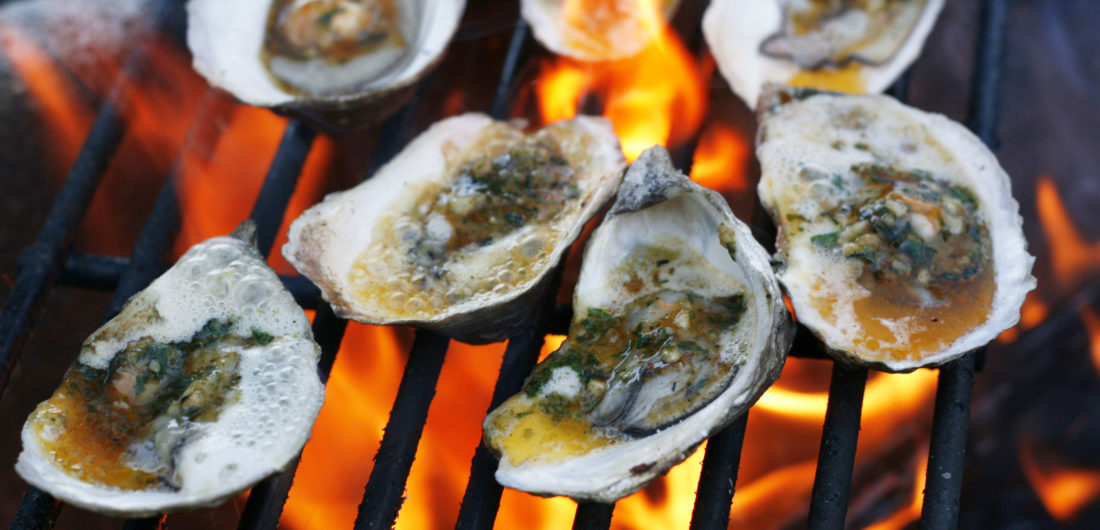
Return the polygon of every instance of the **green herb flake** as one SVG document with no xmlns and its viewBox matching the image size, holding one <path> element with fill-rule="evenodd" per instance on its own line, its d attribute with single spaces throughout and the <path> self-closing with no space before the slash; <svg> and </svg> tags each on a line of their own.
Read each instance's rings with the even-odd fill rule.
<svg viewBox="0 0 1100 530">
<path fill-rule="evenodd" d="M 838 240 L 839 232 L 829 232 L 831 233 L 819 234 L 811 237 L 811 243 L 819 248 L 828 249 L 835 248 L 838 244 Z"/>
</svg>

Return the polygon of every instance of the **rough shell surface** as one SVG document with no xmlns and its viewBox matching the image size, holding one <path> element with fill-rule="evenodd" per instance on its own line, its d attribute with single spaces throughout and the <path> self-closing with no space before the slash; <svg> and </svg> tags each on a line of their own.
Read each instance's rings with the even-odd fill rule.
<svg viewBox="0 0 1100 530">
<path fill-rule="evenodd" d="M 744 413 L 779 375 L 793 336 L 793 327 L 764 249 L 754 240 L 747 226 L 735 218 L 721 196 L 692 182 L 672 167 L 666 150 L 656 146 L 644 152 L 629 169 L 609 215 L 596 230 L 586 248 L 578 285 L 574 293 L 574 313 L 621 304 L 635 295 L 613 280 L 615 267 L 638 245 L 648 245 L 659 240 L 677 239 L 698 250 L 706 261 L 731 278 L 699 281 L 724 283 L 730 280 L 744 288 L 748 310 L 733 332 L 737 338 L 721 344 L 734 345 L 720 354 L 740 359 L 742 363 L 726 388 L 709 403 L 672 424 L 647 435 L 548 463 L 514 463 L 503 457 L 495 477 L 503 485 L 545 496 L 562 495 L 581 500 L 609 503 L 634 492 L 685 459 L 706 439 Z M 717 236 L 720 224 L 732 228 L 735 244 L 724 245 Z M 735 246 L 736 259 L 731 259 L 729 246 Z M 490 421 L 486 421 L 487 436 L 492 436 Z"/>
<path fill-rule="evenodd" d="M 761 44 L 780 27 L 782 15 L 782 0 L 714 0 L 708 7 L 703 18 L 703 33 L 720 71 L 735 93 L 751 107 L 755 107 L 764 85 L 768 83 L 788 83 L 800 70 L 797 65 L 789 61 L 766 56 L 760 52 Z M 880 65 L 861 65 L 865 93 L 882 93 L 917 58 L 944 4 L 944 0 L 929 0 L 928 5 L 906 42 L 890 60 Z"/>
<path fill-rule="evenodd" d="M 1011 194 L 1011 181 L 987 147 L 967 129 L 943 116 L 918 110 L 881 95 L 847 95 L 771 86 L 761 100 L 757 153 L 762 169 L 758 195 L 780 229 L 776 259 L 781 262 L 779 277 L 790 297 L 798 321 L 814 332 L 838 358 L 884 370 L 899 372 L 941 365 L 991 341 L 1002 331 L 1016 324 L 1026 293 L 1035 288 L 1036 280 L 1030 273 L 1035 258 L 1027 252 L 1018 204 Z M 805 185 L 807 172 L 843 176 L 856 164 L 873 163 L 926 171 L 936 178 L 967 187 L 978 201 L 978 212 L 987 227 L 991 244 L 994 288 L 990 313 L 984 321 L 943 348 L 924 351 L 913 349 L 906 358 L 885 358 L 879 350 L 859 343 L 858 328 L 831 314 L 846 315 L 853 300 L 865 296 L 855 282 L 851 260 L 830 261 L 822 258 L 810 237 L 814 230 L 791 230 L 791 216 L 810 216 L 815 197 L 833 196 L 837 187 L 826 180 Z M 840 291 L 829 314 L 817 309 L 811 301 L 823 284 Z M 893 330 L 902 329 L 910 317 L 882 321 Z"/>
<path fill-rule="evenodd" d="M 323 402 L 324 390 L 316 371 L 320 350 L 313 340 L 309 321 L 251 243 L 234 237 L 216 237 L 192 247 L 171 269 L 129 300 L 123 310 L 87 340 L 76 363 L 104 369 L 115 355 L 130 342 L 148 336 L 161 343 L 189 340 L 209 319 L 237 319 L 233 333 L 244 337 L 259 329 L 275 337 L 269 344 L 240 350 L 239 399 L 225 406 L 215 421 L 194 424 L 195 430 L 172 453 L 180 484 L 179 491 L 132 491 L 80 481 L 56 468 L 33 432 L 37 411 L 29 417 L 22 432 L 23 449 L 15 468 L 26 481 L 65 502 L 109 515 L 137 517 L 181 509 L 215 505 L 247 489 L 260 480 L 283 469 L 301 451 Z M 253 229 L 248 227 L 234 234 L 250 240 Z M 161 317 L 152 321 L 147 318 L 152 310 Z"/>
<path fill-rule="evenodd" d="M 518 130 L 503 122 L 496 122 L 486 115 L 473 113 L 441 120 L 415 139 L 398 156 L 361 185 L 344 192 L 330 195 L 293 222 L 283 254 L 296 268 L 320 287 L 324 297 L 339 315 L 369 324 L 406 324 L 430 329 L 465 342 L 484 343 L 503 340 L 528 324 L 536 300 L 550 283 L 551 271 L 581 231 L 585 223 L 609 200 L 620 180 L 625 162 L 609 122 L 602 118 L 580 117 L 548 126 L 560 144 L 582 190 L 579 196 L 566 202 L 570 214 L 557 217 L 549 226 L 527 226 L 476 251 L 477 258 L 452 280 L 458 285 L 473 285 L 484 282 L 486 271 L 507 267 L 507 259 L 500 257 L 521 245 L 524 236 L 534 230 L 550 229 L 559 236 L 547 242 L 538 269 L 502 292 L 479 291 L 465 299 L 413 315 L 395 312 L 356 293 L 348 274 L 356 266 L 363 251 L 378 241 L 382 217 L 417 209 L 416 195 L 424 186 L 445 185 L 456 178 L 456 166 L 482 155 L 478 149 L 489 131 L 506 128 L 518 134 Z M 397 248 L 398 241 L 383 243 L 389 248 Z M 385 277 L 371 277 L 371 281 L 384 281 Z"/>
</svg>

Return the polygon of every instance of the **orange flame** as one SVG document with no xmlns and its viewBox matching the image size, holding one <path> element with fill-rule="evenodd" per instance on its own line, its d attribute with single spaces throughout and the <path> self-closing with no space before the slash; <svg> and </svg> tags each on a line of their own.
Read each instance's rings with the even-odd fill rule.
<svg viewBox="0 0 1100 530">
<path fill-rule="evenodd" d="M 917 462 L 913 491 L 910 504 L 893 513 L 887 518 L 868 527 L 867 530 L 901 530 L 908 527 L 920 518 L 924 500 L 924 492 L 927 476 L 928 448 L 927 446 L 914 457 Z"/>
<path fill-rule="evenodd" d="M 40 46 L 32 36 L 17 26 L 0 21 L 0 49 L 6 57 L 19 78 L 26 81 L 29 92 L 43 118 L 42 122 L 50 127 L 50 137 L 55 140 L 56 147 L 52 157 L 59 169 L 70 167 L 76 158 L 79 147 L 91 126 L 93 117 L 90 109 L 80 102 L 73 90 L 71 82 L 65 76 L 60 67 Z"/>
<path fill-rule="evenodd" d="M 1090 307 L 1085 307 L 1081 309 L 1081 317 L 1089 336 L 1091 357 L 1094 366 L 1098 373 L 1100 373 L 1100 319 L 1095 310 Z"/>
<path fill-rule="evenodd" d="M 714 123 L 703 130 L 695 153 L 690 177 L 699 184 L 723 193 L 734 193 L 746 191 L 749 186 L 745 168 L 751 152 L 751 147 L 747 139 L 741 136 L 729 126 Z"/>
<path fill-rule="evenodd" d="M 1089 243 L 1081 235 L 1071 218 L 1054 182 L 1049 175 L 1042 175 L 1037 183 L 1036 197 L 1040 222 L 1048 239 L 1051 260 L 1053 265 L 1055 278 L 1061 288 L 1065 290 L 1073 288 L 1075 283 L 1100 270 L 1100 243 Z"/>
<path fill-rule="evenodd" d="M 562 57 L 544 64 L 536 87 L 541 117 L 544 123 L 569 119 L 576 115 L 583 98 L 594 97 L 603 104 L 603 114 L 612 121 L 628 160 L 633 160 L 645 149 L 655 144 L 666 145 L 680 143 L 691 137 L 700 125 L 705 107 L 705 85 L 701 68 L 682 45 L 677 36 L 661 21 L 653 23 L 654 38 L 644 50 L 634 57 L 608 63 L 585 63 Z"/>
<path fill-rule="evenodd" d="M 1058 461 L 1057 456 L 1049 456 L 1040 462 L 1038 447 L 1024 438 L 1020 446 L 1020 460 L 1025 475 L 1035 490 L 1048 513 L 1057 520 L 1064 523 L 1071 521 L 1081 509 L 1100 496 L 1100 470 L 1092 469 L 1077 469 Z"/>
</svg>

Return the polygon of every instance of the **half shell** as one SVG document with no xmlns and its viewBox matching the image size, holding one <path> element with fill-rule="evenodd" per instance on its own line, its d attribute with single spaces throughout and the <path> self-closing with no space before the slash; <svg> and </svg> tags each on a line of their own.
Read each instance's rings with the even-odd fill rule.
<svg viewBox="0 0 1100 530">
<path fill-rule="evenodd" d="M 794 332 L 766 253 L 717 193 L 698 186 L 672 167 L 666 150 L 656 146 L 644 152 L 629 169 L 612 210 L 588 242 L 574 299 L 574 317 L 566 343 L 538 365 L 522 391 L 491 412 L 484 422 L 486 444 L 501 456 L 496 478 L 503 485 L 545 496 L 564 495 L 580 500 L 610 502 L 634 492 L 687 457 L 705 439 L 745 412 L 779 375 Z"/>
<path fill-rule="evenodd" d="M 1016 324 L 1025 295 L 1037 284 L 1030 273 L 1034 258 L 1027 253 L 1016 200 L 1012 197 L 1009 178 L 983 143 L 962 126 L 942 116 L 907 107 L 886 96 L 853 96 L 777 87 L 763 98 L 756 150 L 763 170 L 758 194 L 780 229 L 777 259 L 783 263 L 779 276 L 788 293 L 799 321 L 816 334 L 838 357 L 889 371 L 910 371 L 919 367 L 943 364 L 993 340 L 1001 331 Z"/>
<path fill-rule="evenodd" d="M 23 449 L 15 468 L 24 479 L 61 500 L 87 509 L 118 516 L 139 516 L 217 504 L 284 468 L 303 448 L 325 395 L 316 368 L 320 348 L 312 340 L 310 322 L 251 243 L 234 237 L 216 237 L 192 247 L 171 269 L 129 300 L 123 310 L 89 338 L 55 394 L 32 412 L 22 431 Z M 253 227 L 249 223 L 233 234 L 251 241 Z"/>
<path fill-rule="evenodd" d="M 675 11 L 680 0 L 656 0 L 651 2 L 608 0 L 521 0 L 521 14 L 530 25 L 535 36 L 541 43 L 554 53 L 589 62 L 616 60 L 631 57 L 641 52 L 657 34 L 667 18 Z"/>
<path fill-rule="evenodd" d="M 320 287 L 325 298 L 340 316 L 371 324 L 408 324 L 424 327 L 467 342 L 482 343 L 503 340 L 526 325 L 537 298 L 549 283 L 550 273 L 586 223 L 613 194 L 626 163 L 607 119 L 584 117 L 549 125 L 531 134 L 481 114 L 467 114 L 437 122 L 369 180 L 351 190 L 326 197 L 292 224 L 283 254 L 301 272 Z"/>
<path fill-rule="evenodd" d="M 944 0 L 910 0 L 905 2 L 798 0 L 714 0 L 702 18 L 704 35 L 722 74 L 736 94 L 752 108 L 756 105 L 761 91 L 766 83 L 781 83 L 855 93 L 881 93 L 916 59 L 944 4 Z M 813 24 L 792 20 L 794 10 L 817 15 L 800 17 L 814 19 Z"/>
<path fill-rule="evenodd" d="M 465 5 L 464 0 L 327 0 L 308 2 L 301 0 L 189 0 L 187 41 L 193 56 L 193 66 L 210 84 L 228 91 L 242 102 L 302 116 L 331 131 L 368 127 L 379 122 L 396 110 L 411 96 L 413 87 L 440 61 L 460 21 Z M 272 6 L 276 2 L 325 5 L 329 11 L 321 14 L 319 20 L 335 21 L 349 6 L 391 4 L 395 13 L 394 23 L 400 32 L 399 45 L 382 47 L 350 59 L 316 61 L 301 65 L 295 77 L 313 89 L 294 88 L 272 75 L 265 60 L 265 49 Z"/>
</svg>

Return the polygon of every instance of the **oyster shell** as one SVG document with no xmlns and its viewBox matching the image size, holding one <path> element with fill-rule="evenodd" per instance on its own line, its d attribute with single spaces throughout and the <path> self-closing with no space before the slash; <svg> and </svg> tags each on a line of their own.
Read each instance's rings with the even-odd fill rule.
<svg viewBox="0 0 1100 530">
<path fill-rule="evenodd" d="M 299 115 L 335 132 L 380 122 L 409 98 L 416 83 L 440 61 L 464 11 L 465 0 L 188 0 L 188 40 L 195 69 L 213 85 L 226 90 L 245 103 Z"/>
<path fill-rule="evenodd" d="M 536 39 L 554 53 L 589 62 L 614 60 L 631 57 L 641 52 L 657 34 L 664 20 L 675 11 L 680 0 L 656 0 L 652 2 L 643 2 L 611 0 L 521 0 L 521 15 L 530 24 Z"/>
<path fill-rule="evenodd" d="M 502 485 L 542 495 L 563 495 L 583 500 L 611 502 L 637 490 L 691 454 L 700 443 L 747 410 L 780 373 L 794 332 L 766 253 L 719 195 L 694 183 L 673 168 L 663 147 L 648 149 L 630 166 L 612 210 L 588 242 L 574 299 L 574 318 L 564 345 L 537 366 L 522 390 L 489 414 L 484 423 L 485 443 L 501 457 L 496 477 Z"/>
<path fill-rule="evenodd" d="M 141 516 L 184 508 L 215 505 L 285 467 L 302 449 L 323 401 L 324 391 L 316 370 L 319 348 L 313 341 L 308 319 L 251 243 L 253 225 L 249 221 L 230 237 L 216 237 L 190 248 L 171 269 L 129 300 L 121 312 L 88 338 L 55 394 L 36 408 L 22 429 L 23 449 L 15 468 L 31 484 L 68 503 L 116 516 Z"/>
<path fill-rule="evenodd" d="M 963 127 L 942 116 L 907 107 L 886 96 L 858 96 L 774 87 L 763 99 L 756 150 L 763 170 L 758 195 L 780 229 L 777 258 L 783 263 L 778 276 L 788 292 L 798 320 L 817 335 L 838 357 L 888 371 L 910 371 L 919 367 L 942 364 L 986 343 L 1017 322 L 1025 294 L 1037 284 L 1030 273 L 1034 258 L 1027 253 L 1017 203 L 1012 197 L 1009 178 L 983 143 Z"/>
<path fill-rule="evenodd" d="M 587 222 L 613 194 L 626 164 L 609 122 L 603 118 L 581 117 L 549 125 L 529 135 L 509 123 L 495 121 L 483 114 L 467 114 L 437 122 L 369 180 L 348 191 L 331 195 L 293 222 L 283 254 L 301 272 L 320 287 L 323 295 L 340 316 L 371 324 L 410 324 L 431 329 L 465 342 L 480 343 L 502 340 L 524 327 L 534 306 L 531 297 L 538 297 L 549 283 L 550 272 Z"/>
<path fill-rule="evenodd" d="M 703 17 L 703 31 L 720 71 L 735 93 L 751 107 L 756 105 L 761 89 L 766 83 L 774 82 L 854 93 L 881 93 L 916 59 L 944 4 L 944 0 L 910 0 L 902 2 L 887 0 L 714 0 Z"/>
</svg>

